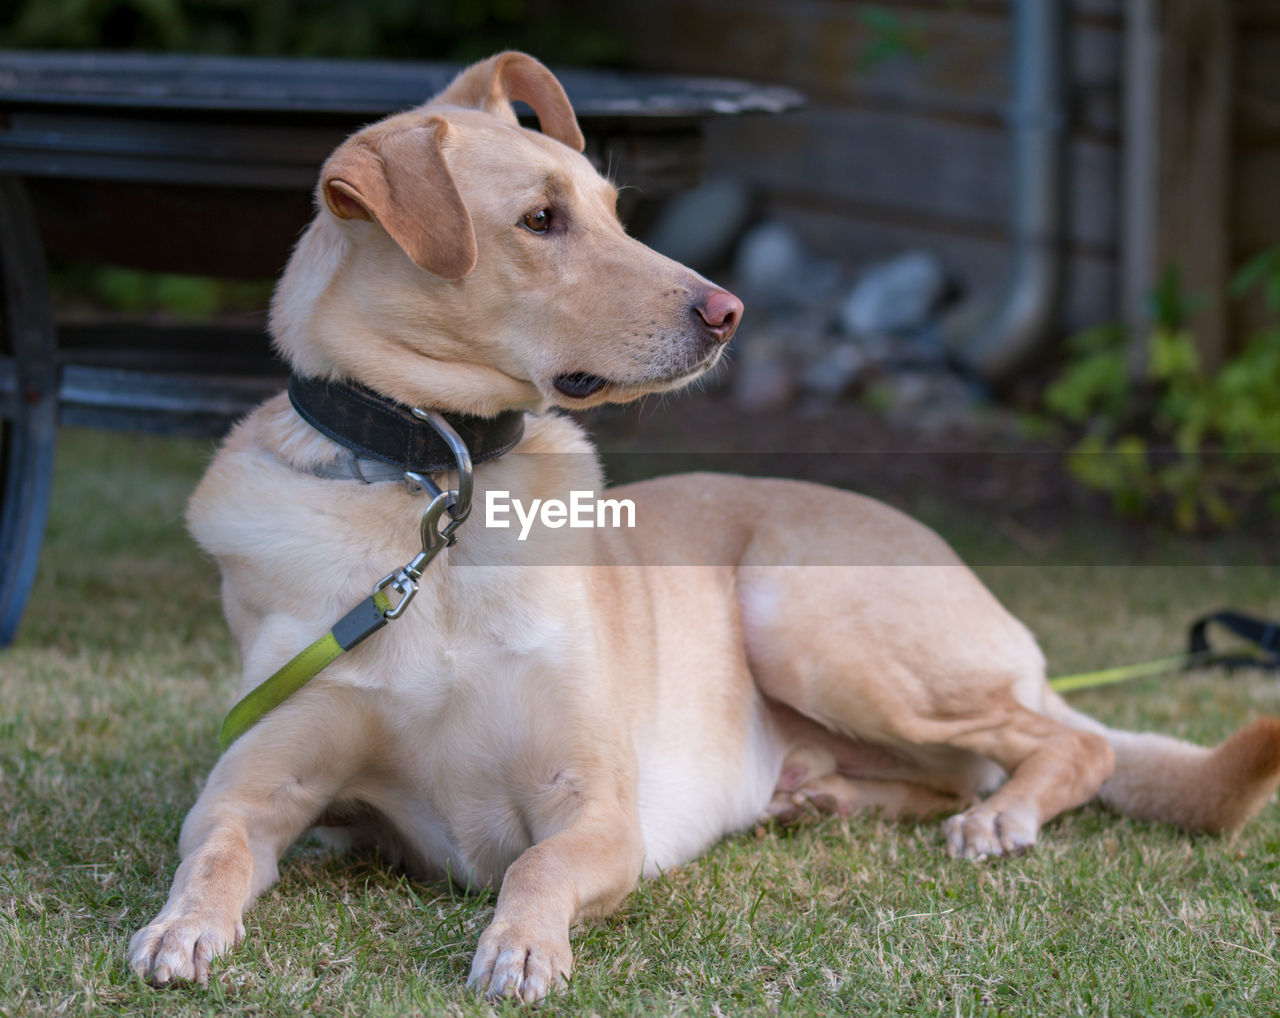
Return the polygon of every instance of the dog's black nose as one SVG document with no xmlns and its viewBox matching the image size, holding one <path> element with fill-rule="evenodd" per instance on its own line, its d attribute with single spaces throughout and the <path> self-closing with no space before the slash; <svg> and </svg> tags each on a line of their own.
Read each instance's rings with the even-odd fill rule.
<svg viewBox="0 0 1280 1018">
<path fill-rule="evenodd" d="M 722 289 L 713 289 L 704 293 L 694 308 L 704 324 L 705 331 L 711 336 L 714 342 L 722 344 L 728 341 L 735 332 L 743 312 L 743 304 L 736 296 Z"/>
</svg>

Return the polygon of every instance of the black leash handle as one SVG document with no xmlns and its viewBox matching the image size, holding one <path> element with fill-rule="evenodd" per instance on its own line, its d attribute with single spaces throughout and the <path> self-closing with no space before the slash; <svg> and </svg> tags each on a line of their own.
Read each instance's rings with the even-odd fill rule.
<svg viewBox="0 0 1280 1018">
<path fill-rule="evenodd" d="M 1191 624 L 1188 636 L 1188 653 L 1192 660 L 1199 663 L 1201 659 L 1210 664 L 1230 669 L 1246 667 L 1271 671 L 1280 670 L 1280 623 L 1251 616 L 1236 611 L 1224 610 L 1205 615 Z M 1208 632 L 1210 625 L 1218 625 L 1258 648 L 1258 654 L 1215 652 L 1209 643 Z"/>
</svg>

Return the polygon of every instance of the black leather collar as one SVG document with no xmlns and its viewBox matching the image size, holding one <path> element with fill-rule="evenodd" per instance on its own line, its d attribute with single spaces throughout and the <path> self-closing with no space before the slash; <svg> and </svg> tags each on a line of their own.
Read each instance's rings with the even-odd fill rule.
<svg viewBox="0 0 1280 1018">
<path fill-rule="evenodd" d="M 431 425 L 413 415 L 409 408 L 359 385 L 307 378 L 294 373 L 289 379 L 288 394 L 295 411 L 312 427 L 357 455 L 406 470 L 427 475 L 456 468 L 453 453 Z M 523 411 L 507 411 L 491 418 L 449 413 L 442 414 L 470 449 L 473 464 L 495 459 L 514 448 L 523 436 L 524 416 Z"/>
</svg>

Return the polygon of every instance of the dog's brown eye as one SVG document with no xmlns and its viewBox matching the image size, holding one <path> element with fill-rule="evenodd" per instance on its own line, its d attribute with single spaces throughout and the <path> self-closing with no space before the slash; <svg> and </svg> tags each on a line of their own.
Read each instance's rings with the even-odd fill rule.
<svg viewBox="0 0 1280 1018">
<path fill-rule="evenodd" d="M 544 207 L 526 214 L 523 218 L 523 226 L 536 233 L 542 233 L 550 230 L 552 219 L 552 214 L 549 208 Z"/>
</svg>

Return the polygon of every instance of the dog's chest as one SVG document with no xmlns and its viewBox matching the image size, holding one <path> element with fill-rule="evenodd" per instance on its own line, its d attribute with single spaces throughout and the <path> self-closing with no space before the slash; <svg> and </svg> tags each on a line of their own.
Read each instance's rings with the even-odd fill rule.
<svg viewBox="0 0 1280 1018">
<path fill-rule="evenodd" d="M 395 654 L 402 677 L 390 687 L 368 692 L 378 719 L 377 748 L 359 775 L 344 789 L 332 814 L 346 821 L 349 842 L 371 843 L 415 874 L 432 877 L 449 876 L 463 884 L 497 887 L 506 868 L 525 850 L 556 828 L 580 785 L 584 760 L 593 757 L 591 728 L 578 722 L 583 692 L 565 664 L 564 646 L 573 639 L 572 628 L 543 623 L 539 642 L 484 639 L 481 620 L 471 620 L 466 638 L 423 640 L 421 654 Z"/>
</svg>

